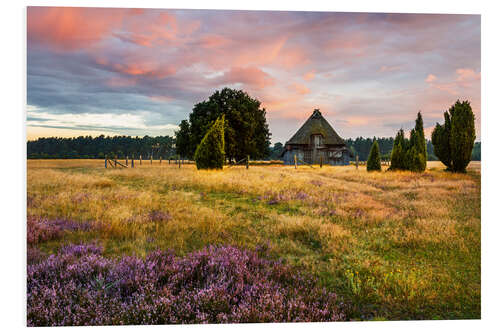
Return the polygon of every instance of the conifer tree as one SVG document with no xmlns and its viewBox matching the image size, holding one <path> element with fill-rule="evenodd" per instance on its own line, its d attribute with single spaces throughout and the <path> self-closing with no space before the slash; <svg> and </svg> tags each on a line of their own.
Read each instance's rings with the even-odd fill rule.
<svg viewBox="0 0 500 333">
<path fill-rule="evenodd" d="M 404 170 L 405 168 L 406 151 L 405 150 L 406 147 L 403 129 L 400 129 L 397 134 L 394 140 L 394 144 L 393 149 L 391 155 L 391 161 L 390 170 Z"/>
<path fill-rule="evenodd" d="M 420 112 L 418 112 L 414 130 L 413 128 L 410 135 L 410 148 L 407 155 L 407 163 L 408 169 L 412 171 L 421 172 L 425 171 L 426 167 L 427 155 L 427 145 L 426 143 L 423 125 L 423 120 Z"/>
<path fill-rule="evenodd" d="M 466 168 L 470 161 L 475 139 L 475 118 L 469 101 L 460 102 L 458 99 L 455 104 L 450 107 L 449 111 L 444 113 L 445 121 L 444 125 L 436 124 L 432 134 L 432 142 L 434 146 L 436 155 L 447 167 L 451 172 L 465 172 Z"/>
<path fill-rule="evenodd" d="M 224 141 L 224 130 L 225 118 L 224 115 L 217 119 L 209 129 L 196 149 L 194 156 L 196 163 L 197 169 L 222 169 L 225 160 Z"/>
<path fill-rule="evenodd" d="M 380 152 L 378 144 L 374 137 L 374 140 L 371 148 L 370 151 L 367 163 L 367 171 L 381 171 L 381 161 Z"/>
</svg>

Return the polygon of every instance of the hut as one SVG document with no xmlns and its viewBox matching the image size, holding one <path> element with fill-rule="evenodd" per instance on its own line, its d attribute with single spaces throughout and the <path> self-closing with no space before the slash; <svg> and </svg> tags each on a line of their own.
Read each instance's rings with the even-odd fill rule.
<svg viewBox="0 0 500 333">
<path fill-rule="evenodd" d="M 321 163 L 333 165 L 348 165 L 353 155 L 351 151 L 347 146 L 344 141 L 322 115 L 319 109 L 315 109 L 312 114 L 297 132 L 286 143 L 281 156 L 285 164 L 290 165 L 295 163 L 295 154 L 299 163 L 317 164 Z"/>
</svg>

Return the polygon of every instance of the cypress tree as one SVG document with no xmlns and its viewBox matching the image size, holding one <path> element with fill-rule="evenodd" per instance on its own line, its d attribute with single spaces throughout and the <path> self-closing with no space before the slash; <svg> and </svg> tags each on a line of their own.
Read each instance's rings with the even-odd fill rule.
<svg viewBox="0 0 500 333">
<path fill-rule="evenodd" d="M 418 112 L 414 130 L 413 128 L 410 135 L 410 148 L 407 154 L 407 169 L 414 171 L 421 172 L 425 171 L 426 167 L 427 155 L 427 148 L 424 131 L 423 124 L 423 120 L 420 112 Z"/>
<path fill-rule="evenodd" d="M 444 125 L 436 124 L 432 134 L 432 141 L 435 153 L 442 163 L 446 165 L 448 170 L 455 172 L 464 172 L 471 159 L 472 150 L 474 146 L 475 136 L 475 126 L 474 122 L 475 118 L 470 105 L 469 101 L 460 102 L 458 99 L 444 115 L 445 121 Z"/>
<path fill-rule="evenodd" d="M 374 140 L 371 148 L 370 151 L 367 163 L 367 171 L 381 171 L 381 163 L 380 152 L 378 142 L 377 142 L 374 137 Z"/>
<path fill-rule="evenodd" d="M 394 140 L 394 143 L 391 155 L 391 161 L 390 170 L 401 170 L 405 169 L 405 142 L 404 133 L 403 129 L 400 129 L 397 134 Z"/>
<path fill-rule="evenodd" d="M 225 118 L 224 115 L 217 119 L 209 129 L 196 149 L 194 156 L 196 163 L 197 169 L 222 169 L 225 160 L 224 141 L 224 130 Z"/>
</svg>

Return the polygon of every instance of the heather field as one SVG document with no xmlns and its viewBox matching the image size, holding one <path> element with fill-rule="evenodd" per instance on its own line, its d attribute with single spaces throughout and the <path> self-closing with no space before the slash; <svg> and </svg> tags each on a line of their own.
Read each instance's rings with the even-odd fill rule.
<svg viewBox="0 0 500 333">
<path fill-rule="evenodd" d="M 480 164 L 472 161 L 466 174 L 446 173 L 439 162 L 429 162 L 426 173 L 396 172 L 367 173 L 364 166 L 320 167 L 268 165 L 226 168 L 222 171 L 197 171 L 193 165 L 174 165 L 144 162 L 133 169 L 105 169 L 103 160 L 27 160 L 28 325 L 155 324 L 172 323 L 364 320 L 448 319 L 480 318 L 481 225 Z"/>
</svg>

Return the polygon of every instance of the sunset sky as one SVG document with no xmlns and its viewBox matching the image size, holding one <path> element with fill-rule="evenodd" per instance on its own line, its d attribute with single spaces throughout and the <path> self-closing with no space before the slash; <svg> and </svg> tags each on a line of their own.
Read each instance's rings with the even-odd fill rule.
<svg viewBox="0 0 500 333">
<path fill-rule="evenodd" d="M 325 116 L 342 138 L 393 136 L 400 127 L 407 130 L 413 126 L 418 110 L 422 112 L 428 138 L 435 123 L 443 121 L 443 112 L 458 99 L 469 99 L 476 117 L 476 140 L 480 140 L 481 98 L 481 21 L 479 15 L 376 14 L 360 13 L 188 10 L 29 7 L 27 13 L 27 132 L 29 140 L 41 136 L 114 135 L 172 135 L 180 121 L 187 118 L 194 104 L 208 98 L 215 90 L 227 87 L 242 89 L 262 102 L 266 109 L 273 142 L 286 142 L 317 107 Z"/>
</svg>

